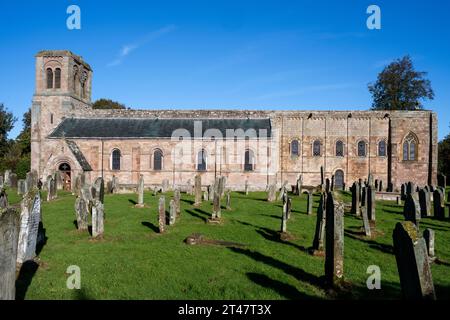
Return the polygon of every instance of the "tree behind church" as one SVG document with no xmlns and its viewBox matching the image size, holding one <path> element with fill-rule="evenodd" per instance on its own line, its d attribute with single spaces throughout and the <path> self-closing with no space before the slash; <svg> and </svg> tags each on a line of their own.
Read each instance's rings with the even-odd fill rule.
<svg viewBox="0 0 450 320">
<path fill-rule="evenodd" d="M 93 109 L 127 109 L 125 105 L 115 101 L 108 99 L 103 99 L 103 98 L 95 101 L 92 106 Z"/>
<path fill-rule="evenodd" d="M 423 109 L 422 100 L 430 99 L 431 101 L 434 97 L 434 93 L 432 89 L 430 80 L 426 79 L 426 72 L 419 72 L 415 70 L 409 55 L 394 61 L 384 68 L 379 74 L 376 82 L 368 85 L 369 92 L 372 94 L 373 101 L 372 106 L 372 110 L 414 110 Z"/>
<path fill-rule="evenodd" d="M 448 177 L 450 177 L 450 134 L 448 134 L 443 140 L 439 142 L 438 147 L 438 170 L 441 174 L 442 173 Z"/>
</svg>

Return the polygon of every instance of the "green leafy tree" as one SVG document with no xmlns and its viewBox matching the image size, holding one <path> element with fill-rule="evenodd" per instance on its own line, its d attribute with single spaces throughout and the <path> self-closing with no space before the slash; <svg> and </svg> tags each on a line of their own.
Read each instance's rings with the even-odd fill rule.
<svg viewBox="0 0 450 320">
<path fill-rule="evenodd" d="M 438 171 L 442 173 L 447 176 L 450 176 L 450 134 L 448 134 L 443 140 L 439 142 L 438 147 Z"/>
<path fill-rule="evenodd" d="M 127 109 L 125 105 L 115 101 L 108 99 L 99 99 L 94 102 L 92 106 L 93 109 Z"/>
<path fill-rule="evenodd" d="M 368 85 L 369 92 L 372 94 L 373 101 L 372 106 L 372 110 L 416 110 L 424 108 L 421 101 L 428 99 L 432 100 L 434 97 L 434 93 L 432 89 L 430 80 L 425 78 L 427 73 L 415 71 L 413 64 L 409 56 L 404 57 L 396 60 L 385 67 L 383 71 L 379 74 L 376 82 Z"/>
<path fill-rule="evenodd" d="M 14 126 L 14 124 L 17 120 L 13 115 L 13 114 L 6 109 L 3 103 L 0 103 L 0 158 L 4 156 L 7 151 L 10 144 L 10 142 L 8 139 L 8 135 Z"/>
</svg>

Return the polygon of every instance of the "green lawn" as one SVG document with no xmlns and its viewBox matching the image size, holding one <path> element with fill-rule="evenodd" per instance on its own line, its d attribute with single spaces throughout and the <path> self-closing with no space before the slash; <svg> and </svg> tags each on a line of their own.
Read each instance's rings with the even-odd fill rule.
<svg viewBox="0 0 450 320">
<path fill-rule="evenodd" d="M 382 234 L 374 239 L 364 239 L 358 234 L 363 221 L 347 213 L 345 217 L 345 280 L 351 283 L 351 290 L 345 293 L 331 294 L 323 288 L 324 258 L 311 256 L 304 250 L 312 244 L 315 227 L 318 196 L 314 196 L 313 216 L 306 216 L 306 196 L 293 196 L 293 212 L 288 224 L 288 231 L 293 237 L 287 242 L 280 241 L 278 234 L 280 228 L 281 202 L 269 203 L 265 201 L 266 193 L 252 193 L 247 196 L 240 193 L 232 193 L 232 211 L 222 210 L 223 224 L 217 225 L 204 223 L 212 210 L 211 203 L 205 203 L 199 208 L 192 207 L 193 197 L 182 194 L 182 210 L 181 217 L 174 226 L 167 226 L 165 234 L 157 234 L 157 205 L 159 197 L 146 192 L 145 201 L 149 208 L 133 208 L 133 202 L 138 200 L 135 194 L 105 195 L 105 235 L 103 240 L 91 240 L 88 232 L 80 233 L 75 229 L 74 196 L 59 191 L 59 198 L 51 203 L 43 202 L 43 219 L 48 239 L 39 256 L 40 262 L 37 270 L 30 268 L 18 282 L 18 296 L 27 299 L 309 299 L 345 298 L 350 299 L 400 299 L 399 279 L 392 249 L 392 232 L 396 222 L 403 220 L 402 209 L 393 202 L 377 202 L 377 229 Z M 439 258 L 447 263 L 433 264 L 432 271 L 438 299 L 450 299 L 450 221 L 439 221 L 432 219 L 423 219 L 420 230 L 429 227 L 436 231 L 436 251 Z M 230 241 L 245 244 L 245 248 L 234 248 L 218 245 L 186 245 L 183 240 L 192 233 L 200 233 L 211 239 Z M 367 277 L 366 270 L 369 265 L 377 265 L 381 268 L 382 290 L 368 290 L 366 286 Z M 81 290 L 69 290 L 66 286 L 67 275 L 66 270 L 71 264 L 81 267 Z M 13 190 L 9 190 L 10 203 L 16 203 L 20 200 Z M 166 194 L 167 210 L 171 194 Z M 345 194 L 346 201 L 350 201 L 350 196 Z"/>
</svg>

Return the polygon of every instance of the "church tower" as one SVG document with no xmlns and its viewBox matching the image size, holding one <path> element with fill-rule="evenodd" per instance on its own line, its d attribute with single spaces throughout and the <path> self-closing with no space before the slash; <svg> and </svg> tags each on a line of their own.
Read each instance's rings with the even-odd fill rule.
<svg viewBox="0 0 450 320">
<path fill-rule="evenodd" d="M 41 177 L 47 159 L 43 159 L 43 155 L 48 154 L 45 149 L 51 147 L 52 143 L 47 141 L 47 137 L 58 125 L 65 118 L 80 114 L 87 110 L 91 109 L 91 94 L 92 72 L 91 67 L 78 56 L 67 50 L 48 50 L 39 52 L 36 56 L 35 77 L 35 91 L 32 102 L 31 155 L 31 169 L 36 171 Z"/>
</svg>

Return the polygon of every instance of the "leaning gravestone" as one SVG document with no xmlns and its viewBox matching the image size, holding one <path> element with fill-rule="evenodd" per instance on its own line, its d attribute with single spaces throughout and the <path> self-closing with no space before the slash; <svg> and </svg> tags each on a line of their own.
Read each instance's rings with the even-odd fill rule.
<svg viewBox="0 0 450 320">
<path fill-rule="evenodd" d="M 307 215 L 312 215 L 313 200 L 313 196 L 312 192 L 308 191 L 307 192 Z"/>
<path fill-rule="evenodd" d="M 0 209 L 2 209 L 7 208 L 9 204 L 7 194 L 5 189 L 3 187 L 2 190 L 0 192 Z"/>
<path fill-rule="evenodd" d="M 16 174 L 15 173 L 11 173 L 10 176 L 10 187 L 13 188 L 17 188 L 18 179 Z"/>
<path fill-rule="evenodd" d="M 104 181 L 102 177 L 98 177 L 95 181 L 94 183 L 94 187 L 96 191 L 95 194 L 95 199 L 101 202 L 102 203 L 104 203 L 104 192 L 105 194 L 104 185 Z"/>
<path fill-rule="evenodd" d="M 166 219 L 165 200 L 165 198 L 163 195 L 159 200 L 159 204 L 158 208 L 159 212 L 158 218 L 159 228 L 159 233 L 164 233 L 165 229 Z"/>
<path fill-rule="evenodd" d="M 426 191 L 426 189 L 420 189 L 419 194 L 419 199 L 420 209 L 422 217 L 427 217 L 431 216 L 431 209 L 430 196 L 429 192 Z"/>
<path fill-rule="evenodd" d="M 367 191 L 367 209 L 369 221 L 373 222 L 376 221 L 376 209 L 375 194 L 375 190 L 374 186 L 370 185 L 367 188 L 366 193 Z"/>
<path fill-rule="evenodd" d="M 425 240 L 427 248 L 428 255 L 431 261 L 433 261 L 435 258 L 435 234 L 434 230 L 428 228 L 426 229 L 425 229 L 423 233 L 423 237 Z"/>
<path fill-rule="evenodd" d="M 200 206 L 202 202 L 202 198 L 201 181 L 201 177 L 198 173 L 195 177 L 194 194 L 195 192 L 195 201 L 194 205 L 196 206 Z"/>
<path fill-rule="evenodd" d="M 175 202 L 172 198 L 169 203 L 169 225 L 171 225 L 175 224 L 176 216 L 176 207 Z"/>
<path fill-rule="evenodd" d="M 364 232 L 365 236 L 370 237 L 371 235 L 371 231 L 370 224 L 368 216 L 368 211 L 367 206 L 362 206 L 360 209 L 363 222 L 363 224 Z"/>
<path fill-rule="evenodd" d="M 20 215 L 21 222 L 19 236 L 17 258 L 17 263 L 21 264 L 29 260 L 33 260 L 36 255 L 36 248 L 38 236 L 39 224 L 41 220 L 41 200 L 39 192 L 33 192 L 31 191 L 25 195 L 21 203 L 21 217 Z"/>
<path fill-rule="evenodd" d="M 296 187 L 297 195 L 301 195 L 302 193 L 302 187 L 303 181 L 303 177 L 300 173 L 299 177 L 296 182 Z"/>
<path fill-rule="evenodd" d="M 405 299 L 411 299 L 415 300 L 422 299 L 436 299 L 425 239 L 420 236 L 418 229 L 411 221 L 406 221 L 397 223 L 393 233 L 393 239 L 394 249 L 401 286 L 402 294 Z"/>
<path fill-rule="evenodd" d="M 352 186 L 351 188 L 352 196 L 352 202 L 351 213 L 357 216 L 359 215 L 360 200 L 359 195 L 360 197 L 360 188 L 359 184 L 355 182 Z"/>
<path fill-rule="evenodd" d="M 283 184 L 280 189 L 280 193 L 278 199 L 280 201 L 281 201 L 285 193 L 287 193 L 286 187 L 288 182 L 289 181 L 284 181 Z"/>
<path fill-rule="evenodd" d="M 92 203 L 92 237 L 96 238 L 101 237 L 103 236 L 104 230 L 104 207 L 103 203 L 99 200 L 98 199 L 94 199 Z"/>
<path fill-rule="evenodd" d="M 435 218 L 443 220 L 445 217 L 445 210 L 443 197 L 443 193 L 441 189 L 437 188 L 433 193 L 433 198 L 434 216 Z"/>
<path fill-rule="evenodd" d="M 213 211 L 211 220 L 220 220 L 221 216 L 221 210 L 220 199 L 220 195 L 218 191 L 216 191 L 214 192 L 213 205 Z"/>
<path fill-rule="evenodd" d="M 335 286 L 337 282 L 343 278 L 344 270 L 343 262 L 344 264 L 344 206 L 342 202 L 335 200 L 332 192 L 327 195 L 326 214 L 326 219 L 325 230 L 326 234 L 325 251 L 325 279 L 328 285 Z"/>
<path fill-rule="evenodd" d="M 312 249 L 315 252 L 319 252 L 319 253 L 323 251 L 323 241 L 325 233 L 325 224 L 326 218 L 325 214 L 326 206 L 326 194 L 322 192 L 321 195 L 318 208 L 316 222 L 315 234 L 313 242 Z"/>
<path fill-rule="evenodd" d="M 16 265 L 20 224 L 20 216 L 15 208 L 10 207 L 8 208 L 0 209 L 0 300 L 15 300 L 15 295 L 16 269 Z"/>
<path fill-rule="evenodd" d="M 413 194 L 407 194 L 404 206 L 404 210 L 403 213 L 406 221 L 409 221 L 413 222 L 418 228 L 421 217 L 421 210 L 420 206 L 418 202 L 412 195 Z"/>
</svg>

